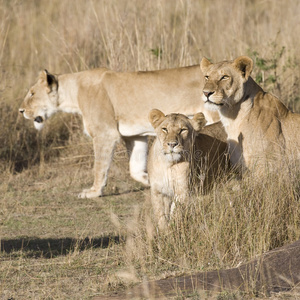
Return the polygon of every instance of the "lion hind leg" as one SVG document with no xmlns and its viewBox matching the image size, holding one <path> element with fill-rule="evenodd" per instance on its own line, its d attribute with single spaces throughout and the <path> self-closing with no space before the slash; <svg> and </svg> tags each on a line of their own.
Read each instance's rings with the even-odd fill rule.
<svg viewBox="0 0 300 300">
<path fill-rule="evenodd" d="M 130 161 L 129 162 L 129 168 L 131 177 L 137 181 L 147 186 L 149 185 L 147 169 L 147 160 L 148 146 L 147 137 L 136 137 L 128 139 L 125 140 L 127 149 L 129 156 Z"/>
</svg>

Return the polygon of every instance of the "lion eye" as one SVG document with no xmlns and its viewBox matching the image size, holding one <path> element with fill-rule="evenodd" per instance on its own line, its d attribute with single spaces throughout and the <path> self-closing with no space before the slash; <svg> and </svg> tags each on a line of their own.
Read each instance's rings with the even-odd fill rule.
<svg viewBox="0 0 300 300">
<path fill-rule="evenodd" d="M 164 133 L 168 133 L 168 132 L 167 128 L 163 127 L 162 130 Z"/>
<path fill-rule="evenodd" d="M 229 78 L 229 76 L 227 75 L 223 75 L 220 80 L 225 80 Z"/>
<path fill-rule="evenodd" d="M 182 128 L 179 133 L 182 134 L 187 132 L 187 129 L 186 128 Z"/>
<path fill-rule="evenodd" d="M 205 76 L 205 77 L 206 82 L 209 78 L 209 76 Z"/>
</svg>

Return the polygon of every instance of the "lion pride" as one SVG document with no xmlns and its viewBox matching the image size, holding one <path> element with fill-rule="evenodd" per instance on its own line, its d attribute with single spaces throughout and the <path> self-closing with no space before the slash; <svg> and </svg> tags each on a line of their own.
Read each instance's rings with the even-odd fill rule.
<svg viewBox="0 0 300 300">
<path fill-rule="evenodd" d="M 136 180 L 148 185 L 148 176 L 146 167 L 147 155 L 147 136 L 155 134 L 148 120 L 148 111 L 154 108 L 159 108 L 168 113 L 175 112 L 180 112 L 188 115 L 192 115 L 199 111 L 204 112 L 208 121 L 212 123 L 219 118 L 217 113 L 206 110 L 200 99 L 204 81 L 199 65 L 166 70 L 143 72 L 129 72 L 119 73 L 103 68 L 84 71 L 77 73 L 57 75 L 52 74 L 47 71 L 41 71 L 38 80 L 29 90 L 19 110 L 25 118 L 33 120 L 36 128 L 41 129 L 48 118 L 58 111 L 81 114 L 85 130 L 93 141 L 95 159 L 94 164 L 94 182 L 92 187 L 81 192 L 78 197 L 87 198 L 101 196 L 107 181 L 108 172 L 117 140 L 124 139 L 130 157 L 129 166 L 131 176 Z"/>
</svg>

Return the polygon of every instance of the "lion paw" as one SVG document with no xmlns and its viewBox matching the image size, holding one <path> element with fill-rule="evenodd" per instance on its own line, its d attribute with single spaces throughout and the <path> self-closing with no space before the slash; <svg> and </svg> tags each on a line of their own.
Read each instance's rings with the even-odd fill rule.
<svg viewBox="0 0 300 300">
<path fill-rule="evenodd" d="M 102 193 L 92 188 L 88 189 L 84 189 L 78 196 L 80 198 L 94 198 L 102 196 Z"/>
<path fill-rule="evenodd" d="M 145 185 L 145 186 L 149 186 L 149 182 L 148 175 L 146 172 L 141 172 L 137 173 L 131 173 L 131 177 L 137 181 Z"/>
</svg>

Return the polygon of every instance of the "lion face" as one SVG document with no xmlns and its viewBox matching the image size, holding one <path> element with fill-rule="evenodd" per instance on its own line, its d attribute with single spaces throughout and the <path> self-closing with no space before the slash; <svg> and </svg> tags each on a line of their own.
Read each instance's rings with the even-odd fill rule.
<svg viewBox="0 0 300 300">
<path fill-rule="evenodd" d="M 19 110 L 20 114 L 21 112 L 25 118 L 34 120 L 34 125 L 38 130 L 42 129 L 44 123 L 51 115 L 57 111 L 57 98 L 58 100 L 57 90 L 58 86 L 56 78 L 45 70 L 40 73 L 39 78 L 36 84 L 31 87 L 24 99 Z"/>
<path fill-rule="evenodd" d="M 251 73 L 253 66 L 253 61 L 248 57 L 242 56 L 232 61 L 226 61 L 214 64 L 211 63 L 204 57 L 201 62 L 201 69 L 204 75 L 206 81 L 203 90 L 203 99 L 207 108 L 213 110 L 219 110 L 223 107 L 230 107 L 232 106 L 241 100 L 244 94 L 244 84 L 248 79 Z"/>
<path fill-rule="evenodd" d="M 154 109 L 149 113 L 149 119 L 156 132 L 158 140 L 161 146 L 162 153 L 166 156 L 167 160 L 175 163 L 181 161 L 185 156 L 190 154 L 191 150 L 191 146 L 193 142 L 196 132 L 202 129 L 206 123 L 203 113 L 197 113 L 192 120 L 184 115 L 180 114 L 170 114 L 165 116 L 160 110 Z"/>
</svg>

